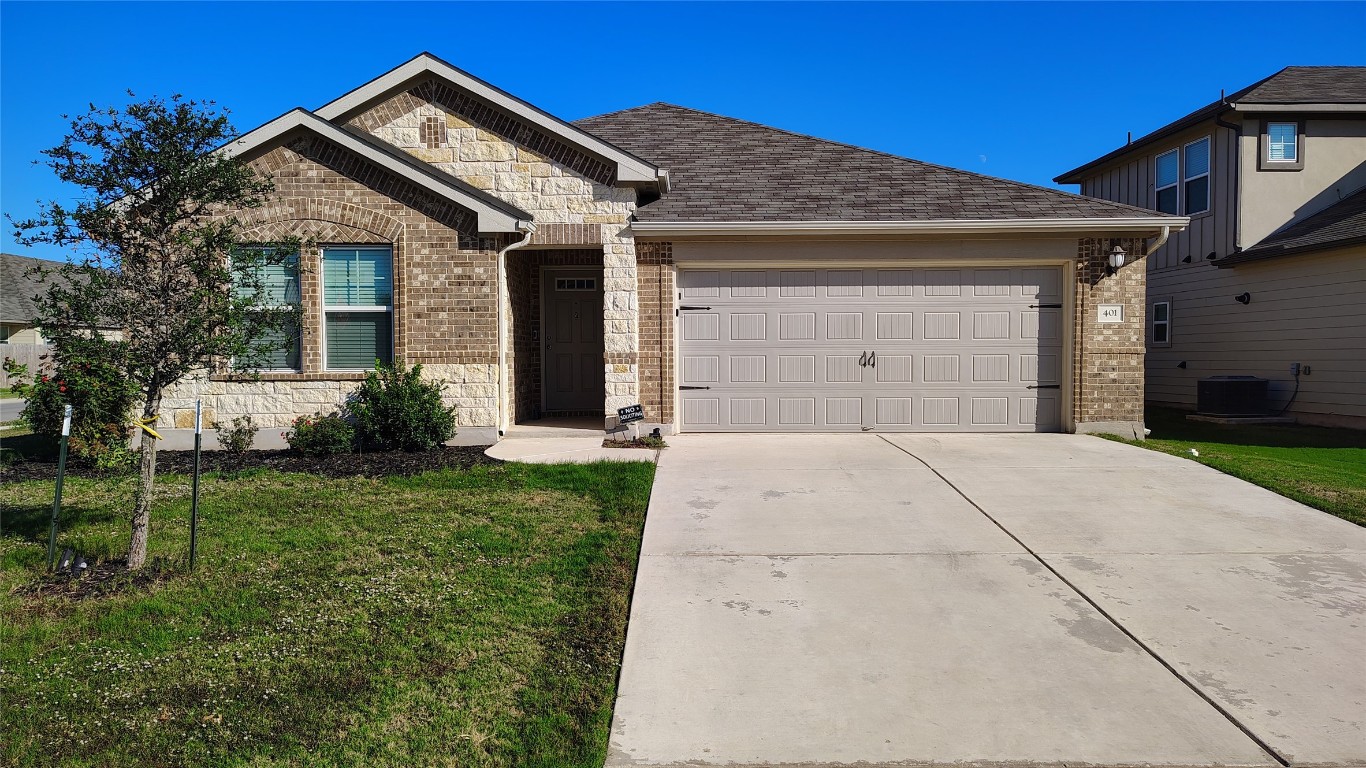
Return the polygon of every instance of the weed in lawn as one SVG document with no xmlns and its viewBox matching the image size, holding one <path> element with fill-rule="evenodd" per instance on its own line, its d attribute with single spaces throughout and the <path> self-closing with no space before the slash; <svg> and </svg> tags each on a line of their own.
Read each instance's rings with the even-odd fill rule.
<svg viewBox="0 0 1366 768">
<path fill-rule="evenodd" d="M 167 579 L 82 600 L 31 589 L 43 576 L 51 483 L 25 482 L 0 487 L 7 515 L 0 556 L 0 700 L 27 704 L 0 708 L 3 763 L 22 765 L 225 765 L 229 764 L 559 766 L 602 765 L 630 590 L 653 468 L 652 464 L 512 465 L 451 469 L 409 477 L 331 479 L 258 470 L 250 478 L 208 477 L 203 487 L 199 569 L 185 574 L 189 499 L 177 492 L 158 497 L 151 552 L 173 566 Z M 130 478 L 69 480 L 62 541 L 102 565 L 112 563 L 125 545 Z M 168 489 L 185 483 L 169 476 Z"/>
</svg>

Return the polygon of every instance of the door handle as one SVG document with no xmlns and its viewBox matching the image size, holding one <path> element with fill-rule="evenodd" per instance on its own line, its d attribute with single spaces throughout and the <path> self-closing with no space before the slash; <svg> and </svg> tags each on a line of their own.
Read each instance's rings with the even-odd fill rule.
<svg viewBox="0 0 1366 768">
<path fill-rule="evenodd" d="M 869 358 L 869 366 L 875 368 L 876 366 L 876 351 L 871 351 Z"/>
<path fill-rule="evenodd" d="M 859 359 L 859 363 L 860 367 L 866 367 L 867 363 L 867 353 L 868 352 L 864 351 Z"/>
</svg>

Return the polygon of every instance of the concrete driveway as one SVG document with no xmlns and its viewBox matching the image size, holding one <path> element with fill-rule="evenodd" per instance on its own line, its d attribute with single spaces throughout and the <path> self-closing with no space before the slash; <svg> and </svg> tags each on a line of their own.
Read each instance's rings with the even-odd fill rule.
<svg viewBox="0 0 1366 768">
<path fill-rule="evenodd" d="M 1366 530 L 1188 461 L 1083 435 L 762 436 L 675 436 L 662 456 L 648 516 L 607 765 L 904 765 L 934 762 L 1201 765 L 1366 764 Z"/>
</svg>

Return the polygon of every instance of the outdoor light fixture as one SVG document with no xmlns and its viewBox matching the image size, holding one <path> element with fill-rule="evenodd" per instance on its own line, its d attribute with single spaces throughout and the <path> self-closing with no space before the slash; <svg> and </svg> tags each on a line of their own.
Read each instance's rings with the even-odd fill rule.
<svg viewBox="0 0 1366 768">
<path fill-rule="evenodd" d="M 1122 247 L 1115 245 L 1108 255 L 1108 266 L 1107 275 L 1114 275 L 1117 270 L 1124 265 L 1125 261 L 1126 253 Z"/>
<path fill-rule="evenodd" d="M 1250 303 L 1251 298 L 1249 292 L 1244 292 L 1234 297 L 1234 300 L 1242 304 L 1246 305 Z"/>
</svg>

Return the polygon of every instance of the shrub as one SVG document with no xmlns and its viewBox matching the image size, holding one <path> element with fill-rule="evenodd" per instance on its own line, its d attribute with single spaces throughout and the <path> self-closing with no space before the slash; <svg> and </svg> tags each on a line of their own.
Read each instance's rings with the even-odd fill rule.
<svg viewBox="0 0 1366 768">
<path fill-rule="evenodd" d="M 100 464 L 105 453 L 121 454 L 127 448 L 130 417 L 138 398 L 136 386 L 126 378 L 114 362 L 94 356 L 79 356 L 60 361 L 53 373 L 39 376 L 29 389 L 28 400 L 22 417 L 35 433 L 53 438 L 60 437 L 65 405 L 72 404 L 72 422 L 69 446 L 73 455 Z M 122 454 L 109 457 L 115 467 L 129 463 Z"/>
<path fill-rule="evenodd" d="M 349 407 L 361 445 L 386 450 L 419 451 L 434 449 L 456 433 L 454 409 L 443 404 L 442 397 L 444 382 L 422 380 L 420 364 L 406 370 L 401 362 L 390 365 L 378 364 L 374 371 L 368 372 Z"/>
<path fill-rule="evenodd" d="M 233 419 L 228 426 L 217 425 L 217 436 L 220 448 L 233 463 L 240 463 L 244 458 L 246 453 L 252 449 L 257 432 L 256 427 L 250 415 L 246 414 Z"/>
<path fill-rule="evenodd" d="M 355 441 L 355 431 L 351 425 L 336 412 L 325 416 L 316 413 L 311 416 L 301 416 L 295 419 L 291 428 L 284 436 L 291 449 L 307 455 L 321 456 L 353 452 Z"/>
</svg>

